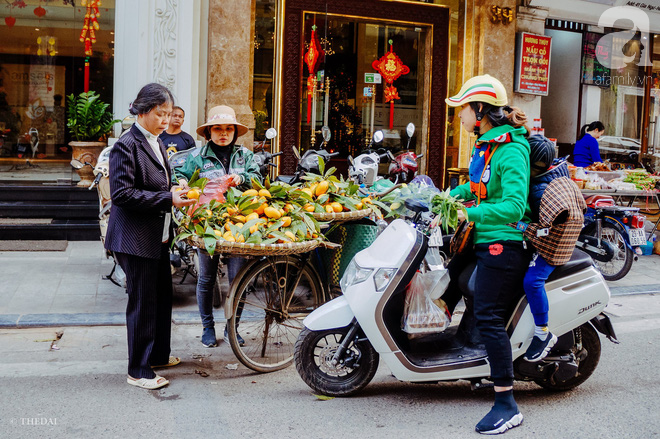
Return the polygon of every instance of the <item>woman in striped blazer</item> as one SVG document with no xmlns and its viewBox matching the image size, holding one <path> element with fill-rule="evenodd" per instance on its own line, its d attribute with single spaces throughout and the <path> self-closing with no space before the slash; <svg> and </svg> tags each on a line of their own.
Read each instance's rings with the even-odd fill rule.
<svg viewBox="0 0 660 439">
<path fill-rule="evenodd" d="M 126 314 L 129 359 L 127 383 L 146 389 L 154 389 L 166 386 L 170 382 L 151 370 L 156 367 L 174 366 L 180 362 L 179 358 L 170 356 L 171 317 L 172 311 L 172 284 L 169 259 L 171 208 L 189 205 L 195 202 L 181 197 L 181 193 L 171 191 L 171 178 L 165 149 L 158 136 L 167 128 L 174 101 L 171 92 L 160 84 L 151 83 L 142 88 L 130 108 L 130 112 L 137 116 L 137 122 L 115 144 L 111 150 L 109 171 L 112 205 L 105 245 L 107 249 L 115 253 L 116 259 L 126 274 L 128 299 Z"/>
</svg>

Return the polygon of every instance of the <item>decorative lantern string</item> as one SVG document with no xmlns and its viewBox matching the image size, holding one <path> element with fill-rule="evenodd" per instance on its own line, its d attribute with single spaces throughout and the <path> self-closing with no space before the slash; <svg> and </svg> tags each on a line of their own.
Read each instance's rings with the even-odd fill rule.
<svg viewBox="0 0 660 439">
<path fill-rule="evenodd" d="M 312 102 L 315 98 L 316 86 L 316 71 L 324 55 L 324 52 L 320 45 L 316 31 L 317 27 L 314 23 L 312 27 L 311 37 L 308 50 L 303 57 L 304 62 L 307 64 L 309 73 L 307 81 L 307 123 L 310 122 L 312 110 Z M 312 127 L 312 131 L 316 128 Z"/>
<path fill-rule="evenodd" d="M 89 60 L 92 55 L 92 44 L 96 43 L 96 37 L 95 32 L 100 29 L 98 18 L 100 16 L 99 7 L 101 4 L 101 0 L 81 0 L 81 5 L 87 8 L 84 20 L 84 24 L 80 34 L 79 41 L 84 43 L 84 52 L 86 56 L 84 67 L 84 92 L 89 92 L 89 80 L 90 74 L 89 70 L 90 66 Z"/>
<path fill-rule="evenodd" d="M 390 108 L 389 129 L 393 130 L 394 99 L 400 99 L 397 89 L 391 84 L 402 75 L 408 74 L 410 71 L 409 67 L 403 64 L 403 63 L 393 50 L 393 44 L 392 39 L 388 41 L 390 47 L 389 51 L 379 59 L 372 62 L 372 67 L 380 73 L 385 80 L 387 85 L 384 89 L 385 102 L 390 102 Z"/>
</svg>

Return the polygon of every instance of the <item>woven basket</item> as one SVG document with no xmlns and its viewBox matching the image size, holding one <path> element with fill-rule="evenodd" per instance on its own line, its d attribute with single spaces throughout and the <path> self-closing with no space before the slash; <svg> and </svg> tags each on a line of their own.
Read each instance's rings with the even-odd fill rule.
<svg viewBox="0 0 660 439">
<path fill-rule="evenodd" d="M 362 210 L 339 212 L 331 212 L 333 213 L 325 212 L 321 213 L 313 212 L 312 215 L 315 219 L 322 221 L 346 221 L 360 219 L 366 217 L 371 214 L 372 210 L 371 208 L 361 209 Z"/>
<path fill-rule="evenodd" d="M 233 255 L 266 256 L 271 256 L 284 255 L 308 252 L 323 244 L 320 239 L 316 239 L 307 241 L 272 244 L 256 244 L 240 243 L 221 240 L 216 240 L 216 246 L 215 253 L 225 253 Z M 188 238 L 190 244 L 204 251 L 205 247 L 203 240 L 196 236 L 192 236 Z"/>
</svg>

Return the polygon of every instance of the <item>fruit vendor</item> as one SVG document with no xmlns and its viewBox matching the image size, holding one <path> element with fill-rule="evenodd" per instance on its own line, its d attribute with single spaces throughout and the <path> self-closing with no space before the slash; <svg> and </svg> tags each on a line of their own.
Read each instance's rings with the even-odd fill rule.
<svg viewBox="0 0 660 439">
<path fill-rule="evenodd" d="M 174 169 L 174 176 L 184 191 L 188 189 L 187 182 L 196 170 L 200 170 L 199 178 L 215 179 L 229 174 L 232 178 L 235 186 L 249 186 L 253 177 L 261 181 L 259 166 L 253 161 L 253 153 L 245 147 L 236 145 L 237 138 L 247 133 L 248 127 L 238 122 L 233 109 L 225 105 L 213 107 L 209 110 L 207 121 L 196 129 L 197 133 L 209 141 L 206 145 L 191 152 L 182 166 Z M 218 345 L 214 326 L 213 309 L 213 290 L 215 285 L 219 259 L 219 254 L 212 257 L 198 249 L 199 269 L 196 294 L 203 327 L 202 344 L 210 348 Z M 229 258 L 227 264 L 228 281 L 230 285 L 244 262 L 244 258 Z M 227 342 L 227 328 L 225 327 L 224 338 Z M 243 342 L 239 334 L 239 341 L 242 346 Z"/>
</svg>

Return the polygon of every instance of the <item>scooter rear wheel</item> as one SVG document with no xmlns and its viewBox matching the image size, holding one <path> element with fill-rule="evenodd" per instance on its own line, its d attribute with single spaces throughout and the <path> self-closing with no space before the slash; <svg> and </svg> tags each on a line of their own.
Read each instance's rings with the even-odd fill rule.
<svg viewBox="0 0 660 439">
<path fill-rule="evenodd" d="M 627 245 L 620 228 L 609 223 L 603 222 L 601 234 L 601 239 L 610 244 L 614 251 L 614 255 L 610 261 L 604 262 L 594 259 L 594 263 L 605 279 L 609 281 L 613 281 L 618 280 L 626 276 L 631 269 L 634 257 L 633 252 Z M 597 231 L 596 224 L 592 223 L 585 228 L 582 234 L 597 236 Z"/>
<path fill-rule="evenodd" d="M 321 394 L 331 396 L 347 396 L 355 394 L 365 387 L 373 378 L 377 370 L 379 362 L 379 356 L 367 339 L 362 338 L 352 342 L 340 363 L 334 366 L 331 362 L 334 354 L 349 330 L 350 327 L 339 328 L 320 331 L 313 331 L 307 328 L 302 331 L 296 343 L 294 357 L 297 370 L 304 382 L 315 391 Z"/>
<path fill-rule="evenodd" d="M 547 390 L 556 391 L 565 391 L 570 390 L 578 386 L 587 380 L 595 370 L 599 362 L 601 351 L 601 345 L 599 336 L 595 329 L 588 322 L 574 330 L 576 333 L 576 345 L 573 349 L 577 357 L 580 354 L 577 343 L 580 339 L 582 350 L 586 351 L 586 357 L 579 361 L 577 374 L 571 379 L 557 383 L 550 380 L 535 380 L 536 383 Z"/>
</svg>

